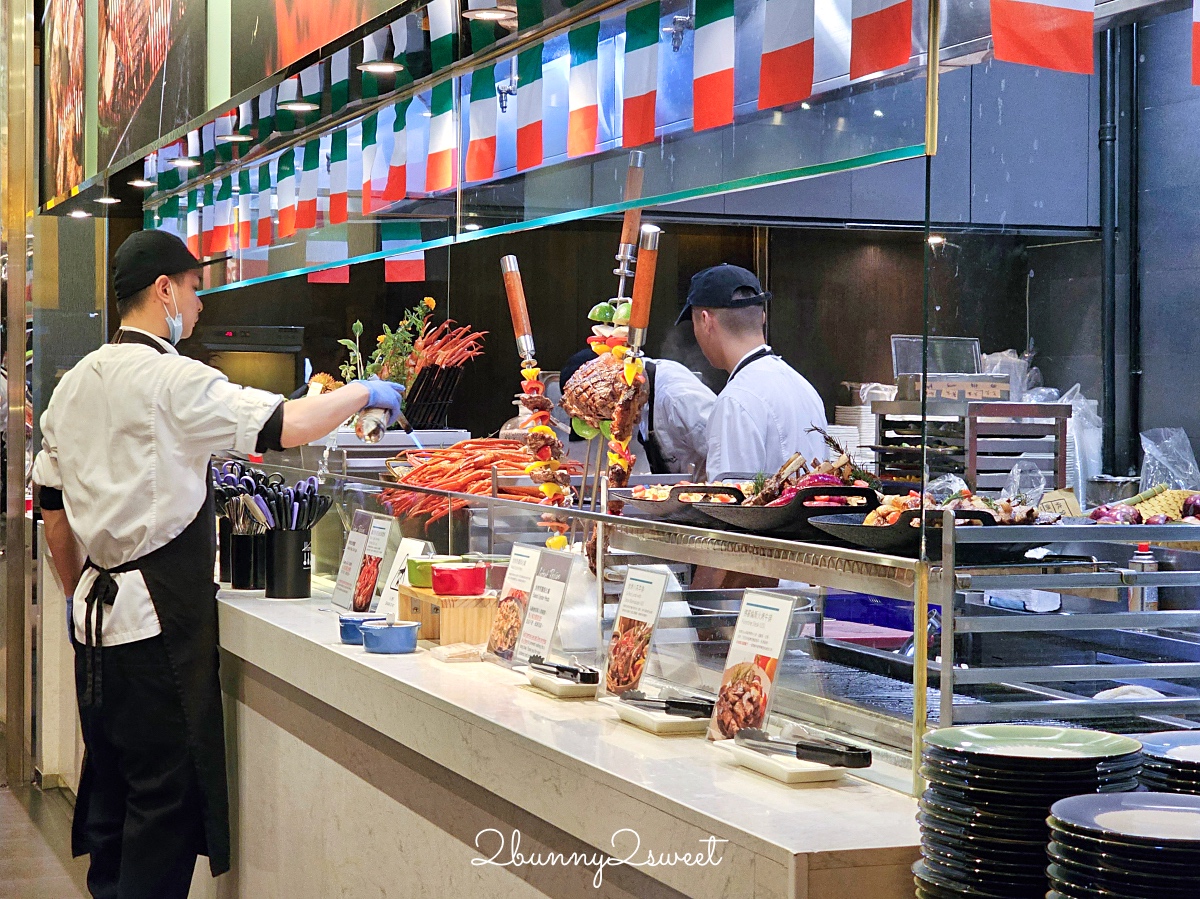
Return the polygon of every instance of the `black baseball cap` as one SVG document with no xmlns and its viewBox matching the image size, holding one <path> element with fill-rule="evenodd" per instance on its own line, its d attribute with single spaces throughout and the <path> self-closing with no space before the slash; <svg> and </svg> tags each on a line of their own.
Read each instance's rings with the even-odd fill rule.
<svg viewBox="0 0 1200 899">
<path fill-rule="evenodd" d="M 171 276 L 201 268 L 202 264 L 189 250 L 184 242 L 170 232 L 159 230 L 145 230 L 133 233 L 117 250 L 114 260 L 114 286 L 118 300 L 126 300 L 153 284 L 160 275 Z"/>
<path fill-rule="evenodd" d="M 735 265 L 721 264 L 698 272 L 691 280 L 686 303 L 675 324 L 692 319 L 692 307 L 717 308 L 741 308 L 765 304 L 771 297 L 770 292 L 764 292 L 757 277 L 747 269 Z M 748 288 L 755 292 L 751 296 L 735 299 L 734 294 L 738 288 Z"/>
</svg>

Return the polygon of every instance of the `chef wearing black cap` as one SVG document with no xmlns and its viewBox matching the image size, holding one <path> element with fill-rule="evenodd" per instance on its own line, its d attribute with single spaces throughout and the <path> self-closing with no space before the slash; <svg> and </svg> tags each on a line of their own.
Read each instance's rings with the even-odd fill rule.
<svg viewBox="0 0 1200 899">
<path fill-rule="evenodd" d="M 812 427 L 827 427 L 823 401 L 809 382 L 779 357 L 765 342 L 765 304 L 770 298 L 754 274 L 741 267 L 724 264 L 702 270 L 692 278 L 686 304 L 676 324 L 691 318 L 697 342 L 709 363 L 731 375 L 712 408 L 708 423 L 706 474 L 711 481 L 729 475 L 774 474 L 794 452 L 802 452 L 806 459 L 825 458 L 827 452 L 821 435 L 809 432 Z"/>
<path fill-rule="evenodd" d="M 382 381 L 355 382 L 329 394 L 285 403 L 279 395 L 231 384 L 221 372 L 178 354 L 174 345 L 192 332 L 200 312 L 200 263 L 179 239 L 161 230 L 134 233 L 116 252 L 115 287 L 121 326 L 112 342 L 87 355 L 62 378 L 41 420 L 43 444 L 34 465 L 48 543 L 67 594 L 81 597 L 72 614 L 77 694 L 86 753 L 73 825 L 73 853 L 92 855 L 87 884 L 94 897 L 162 899 L 187 896 L 197 855 L 208 855 L 214 876 L 229 869 L 229 838 L 222 709 L 218 671 L 217 614 L 214 583 L 215 529 L 209 465 L 212 453 L 230 450 L 246 453 L 303 444 L 323 436 L 366 405 L 399 413 L 402 387 Z"/>
</svg>

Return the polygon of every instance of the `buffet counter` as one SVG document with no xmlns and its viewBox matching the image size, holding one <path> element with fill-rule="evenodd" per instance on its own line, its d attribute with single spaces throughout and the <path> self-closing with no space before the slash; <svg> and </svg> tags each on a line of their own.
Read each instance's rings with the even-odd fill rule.
<svg viewBox="0 0 1200 899">
<path fill-rule="evenodd" d="M 789 787 L 732 765 L 725 751 L 698 737 L 657 737 L 623 723 L 604 703 L 557 700 L 534 691 L 520 675 L 489 663 L 441 663 L 424 650 L 408 656 L 377 656 L 338 642 L 337 616 L 325 598 L 286 603 L 223 590 L 219 599 L 229 753 L 235 870 L 208 892 L 219 896 L 434 895 L 570 896 L 893 897 L 912 896 L 911 863 L 919 856 L 915 800 L 849 776 L 836 786 Z M 640 863 L 614 866 L 612 856 Z"/>
</svg>

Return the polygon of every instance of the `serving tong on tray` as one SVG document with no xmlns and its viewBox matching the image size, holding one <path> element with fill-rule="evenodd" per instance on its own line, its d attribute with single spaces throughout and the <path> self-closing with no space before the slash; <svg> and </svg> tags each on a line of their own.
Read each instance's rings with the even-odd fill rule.
<svg viewBox="0 0 1200 899">
<path fill-rule="evenodd" d="M 569 665 L 550 662 L 546 662 L 542 655 L 533 655 L 528 659 L 528 664 L 531 669 L 558 677 L 579 684 L 593 685 L 598 684 L 600 674 L 598 670 L 589 666 L 574 664 Z"/>
<path fill-rule="evenodd" d="M 640 690 L 629 690 L 620 695 L 621 701 L 649 711 L 658 711 L 669 715 L 693 718 L 710 718 L 713 712 L 715 701 L 697 697 L 671 697 L 650 699 Z"/>
<path fill-rule="evenodd" d="M 785 755 L 802 760 L 837 767 L 861 769 L 872 765 L 872 751 L 832 739 L 809 736 L 798 740 L 773 737 L 764 730 L 756 728 L 744 728 L 735 733 L 734 740 L 736 745 L 765 753 Z"/>
</svg>

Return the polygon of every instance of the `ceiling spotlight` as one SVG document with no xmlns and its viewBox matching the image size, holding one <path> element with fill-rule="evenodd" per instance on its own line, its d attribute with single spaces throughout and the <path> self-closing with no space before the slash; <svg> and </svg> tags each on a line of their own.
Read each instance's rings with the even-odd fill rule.
<svg viewBox="0 0 1200 899">
<path fill-rule="evenodd" d="M 216 135 L 216 142 L 221 143 L 237 143 L 252 142 L 254 139 L 252 135 L 235 132 L 228 134 Z"/>
<path fill-rule="evenodd" d="M 97 199 L 95 202 L 99 204 L 108 205 L 114 205 L 118 204 L 122 201 L 117 198 L 109 196 L 105 196 Z"/>
<path fill-rule="evenodd" d="M 884 117 L 884 113 L 881 109 L 877 109 L 873 111 L 874 117 L 880 118 Z"/>
<path fill-rule="evenodd" d="M 86 218 L 91 217 L 91 213 L 81 209 L 76 209 L 69 213 L 70 217 L 78 219 L 82 219 Z"/>
<path fill-rule="evenodd" d="M 945 237 L 940 235 L 932 235 L 928 238 L 928 242 L 931 247 L 941 246 L 945 242 Z"/>
<path fill-rule="evenodd" d="M 319 105 L 303 100 L 293 100 L 278 104 L 278 108 L 285 111 L 300 114 L 314 112 L 319 110 Z"/>
<path fill-rule="evenodd" d="M 482 226 L 476 223 L 467 223 L 463 225 L 463 230 L 471 232 L 480 230 Z"/>
<path fill-rule="evenodd" d="M 480 5 L 467 9 L 462 12 L 463 17 L 470 20 L 497 22 L 510 21 L 518 17 L 516 6 L 509 3 L 497 2 L 493 0 L 481 0 Z"/>
<path fill-rule="evenodd" d="M 357 66 L 360 71 L 373 74 L 380 75 L 394 74 L 404 70 L 404 66 L 399 63 L 392 61 L 373 61 L 371 62 L 365 62 Z"/>
<path fill-rule="evenodd" d="M 144 178 L 138 178 L 128 182 L 129 186 L 140 189 L 147 189 L 155 187 L 155 182 Z"/>
<path fill-rule="evenodd" d="M 199 167 L 201 164 L 200 160 L 195 159 L 188 157 L 178 157 L 171 160 L 171 164 L 175 167 L 181 169 L 189 169 Z"/>
</svg>

